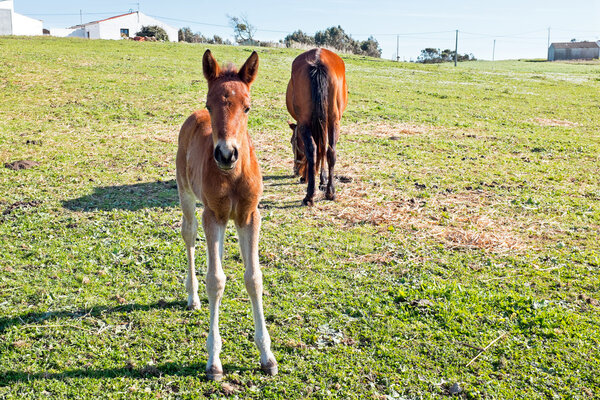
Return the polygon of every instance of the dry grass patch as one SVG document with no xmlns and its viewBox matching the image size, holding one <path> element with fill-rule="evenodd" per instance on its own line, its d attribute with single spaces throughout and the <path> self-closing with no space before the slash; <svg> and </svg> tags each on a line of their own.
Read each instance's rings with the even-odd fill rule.
<svg viewBox="0 0 600 400">
<path fill-rule="evenodd" d="M 401 198 L 396 200 L 382 200 L 394 196 L 385 189 L 354 180 L 339 197 L 335 209 L 325 210 L 325 206 L 320 206 L 322 212 L 333 212 L 334 218 L 341 222 L 342 226 L 347 228 L 357 224 L 369 224 L 377 226 L 383 231 L 405 230 L 424 239 L 434 238 L 453 248 L 474 248 L 497 252 L 523 249 L 525 245 L 524 240 L 515 230 L 524 231 L 513 218 L 495 216 L 494 206 L 501 202 L 494 193 L 478 190 L 459 193 L 440 193 L 428 199 Z"/>
<path fill-rule="evenodd" d="M 373 123 L 366 125 L 357 123 L 345 125 L 342 125 L 341 131 L 342 139 L 344 135 L 367 135 L 382 138 L 390 138 L 399 137 L 405 135 L 412 135 L 438 133 L 443 131 L 442 127 L 437 127 L 426 125 L 421 125 L 409 123 L 398 123 L 392 124 L 379 122 L 381 123 Z"/>
<path fill-rule="evenodd" d="M 541 126 L 558 127 L 570 127 L 579 126 L 579 124 L 577 123 L 566 120 L 553 119 L 545 118 L 535 118 L 534 120 L 537 124 Z"/>
</svg>

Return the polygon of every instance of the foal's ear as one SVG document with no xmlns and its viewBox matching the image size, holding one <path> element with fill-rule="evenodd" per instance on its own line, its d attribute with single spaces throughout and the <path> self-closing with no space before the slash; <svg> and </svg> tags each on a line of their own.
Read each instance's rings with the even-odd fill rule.
<svg viewBox="0 0 600 400">
<path fill-rule="evenodd" d="M 203 56 L 203 73 L 206 79 L 209 83 L 217 79 L 220 74 L 220 68 L 216 60 L 212 54 L 210 50 L 207 49 Z"/>
<path fill-rule="evenodd" d="M 249 86 L 251 85 L 256 78 L 258 71 L 258 66 L 259 62 L 258 55 L 255 50 L 253 52 L 240 69 L 238 73 L 239 78 Z"/>
</svg>

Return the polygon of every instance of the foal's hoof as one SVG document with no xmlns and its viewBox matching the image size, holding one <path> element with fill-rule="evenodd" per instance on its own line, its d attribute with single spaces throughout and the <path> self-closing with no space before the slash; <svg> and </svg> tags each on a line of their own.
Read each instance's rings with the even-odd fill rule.
<svg viewBox="0 0 600 400">
<path fill-rule="evenodd" d="M 306 183 L 306 179 L 304 177 L 300 177 L 299 183 L 300 182 L 302 184 Z"/>
<path fill-rule="evenodd" d="M 200 301 L 198 297 L 196 295 L 196 298 L 188 298 L 188 302 L 187 309 L 190 310 L 199 310 L 200 308 Z"/>
<path fill-rule="evenodd" d="M 335 193 L 326 192 L 328 193 L 325 194 L 325 198 L 328 200 L 334 201 L 336 198 L 336 197 Z"/>
<path fill-rule="evenodd" d="M 265 364 L 261 364 L 261 370 L 266 374 L 270 376 L 272 376 L 277 375 L 278 371 L 278 366 L 276 361 L 274 360 L 270 360 Z"/>
<path fill-rule="evenodd" d="M 314 204 L 313 199 L 309 198 L 304 198 L 302 202 L 302 205 L 305 206 L 313 206 Z"/>
<path fill-rule="evenodd" d="M 218 381 L 222 380 L 223 376 L 223 371 L 214 366 L 211 367 L 206 369 L 206 375 L 208 380 L 217 381 Z"/>
</svg>

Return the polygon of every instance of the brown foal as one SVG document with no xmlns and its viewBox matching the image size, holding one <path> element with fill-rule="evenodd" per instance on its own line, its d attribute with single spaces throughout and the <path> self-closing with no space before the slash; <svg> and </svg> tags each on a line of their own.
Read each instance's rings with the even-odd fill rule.
<svg viewBox="0 0 600 400">
<path fill-rule="evenodd" d="M 259 264 L 258 247 L 261 217 L 257 208 L 262 191 L 262 177 L 252 142 L 247 130 L 248 114 L 250 107 L 250 86 L 257 76 L 258 66 L 258 54 L 253 52 L 238 72 L 232 67 L 221 69 L 209 49 L 203 55 L 203 73 L 209 84 L 205 110 L 195 111 L 185 122 L 180 130 L 176 162 L 178 191 L 183 215 L 181 232 L 186 246 L 188 261 L 188 272 L 186 284 L 189 309 L 197 309 L 201 306 L 198 294 L 198 281 L 195 273 L 194 258 L 198 224 L 195 214 L 196 200 L 200 199 L 204 205 L 202 224 L 206 239 L 207 259 L 206 290 L 210 308 L 210 326 L 207 341 L 208 359 L 206 370 L 208 379 L 219 380 L 224 374 L 219 356 L 222 344 L 218 323 L 219 309 L 226 281 L 221 262 L 223 253 L 224 234 L 228 220 L 234 221 L 239 237 L 240 248 L 245 267 L 244 281 L 252 304 L 255 329 L 255 341 L 260 353 L 261 370 L 270 375 L 277 374 L 277 363 L 270 349 L 271 342 L 264 318 L 262 302 L 262 275 Z"/>
</svg>

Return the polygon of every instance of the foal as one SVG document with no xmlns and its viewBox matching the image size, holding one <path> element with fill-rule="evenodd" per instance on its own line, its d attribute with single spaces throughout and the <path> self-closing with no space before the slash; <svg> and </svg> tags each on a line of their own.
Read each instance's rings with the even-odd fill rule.
<svg viewBox="0 0 600 400">
<path fill-rule="evenodd" d="M 208 83 L 206 110 L 195 111 L 185 122 L 180 130 L 176 163 L 178 191 L 183 215 L 181 232 L 186 246 L 188 261 L 188 272 L 186 284 L 188 295 L 188 308 L 197 309 L 201 306 L 198 294 L 198 281 L 195 274 L 194 257 L 198 223 L 195 214 L 196 199 L 200 199 L 204 206 L 202 222 L 207 248 L 207 261 L 206 288 L 210 309 L 210 326 L 207 340 L 208 360 L 206 368 L 207 377 L 212 380 L 220 380 L 224 374 L 219 356 L 222 344 L 218 324 L 218 313 L 225 286 L 226 277 L 221 264 L 225 231 L 228 220 L 233 219 L 238 232 L 240 248 L 245 267 L 244 281 L 252 304 L 255 329 L 255 341 L 260 353 L 261 370 L 270 375 L 277 374 L 277 363 L 270 349 L 271 341 L 266 327 L 262 304 L 262 275 L 259 264 L 258 246 L 261 218 L 257 207 L 262 191 L 262 178 L 252 142 L 247 130 L 248 114 L 250 107 L 250 86 L 257 76 L 258 64 L 258 54 L 253 52 L 238 72 L 232 67 L 221 69 L 209 49 L 203 55 L 203 73 Z"/>
</svg>

